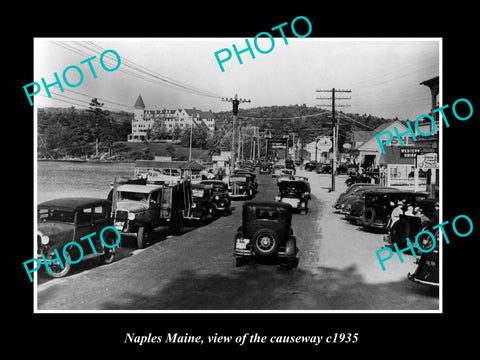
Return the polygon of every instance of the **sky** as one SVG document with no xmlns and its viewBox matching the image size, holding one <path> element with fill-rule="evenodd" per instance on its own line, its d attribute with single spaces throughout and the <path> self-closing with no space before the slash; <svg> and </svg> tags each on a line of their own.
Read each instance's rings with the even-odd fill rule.
<svg viewBox="0 0 480 360">
<path fill-rule="evenodd" d="M 234 53 L 233 44 L 240 50 L 246 48 L 246 38 L 35 38 L 34 45 L 34 81 L 40 83 L 43 77 L 47 84 L 55 82 L 54 73 L 58 74 L 64 87 L 63 94 L 56 85 L 49 87 L 53 98 L 48 98 L 44 88 L 33 98 L 36 107 L 87 107 L 90 99 L 97 96 L 107 109 L 131 111 L 137 97 L 141 94 L 147 109 L 197 108 L 202 110 L 223 111 L 231 110 L 231 104 L 220 99 L 236 95 L 252 102 L 241 104 L 241 108 L 264 106 L 305 104 L 311 107 L 331 104 L 331 100 L 321 100 L 316 97 L 330 97 L 329 93 L 316 90 L 347 89 L 352 93 L 337 94 L 338 97 L 352 97 L 348 100 L 337 100 L 336 104 L 350 105 L 336 109 L 349 113 L 358 113 L 410 121 L 431 110 L 430 89 L 419 83 L 441 74 L 441 40 L 437 38 L 294 38 L 287 38 L 288 45 L 280 36 L 274 39 L 273 50 L 262 55 L 255 47 L 253 37 L 249 39 L 255 58 L 247 51 L 240 54 L 243 64 L 239 63 Z M 117 70 L 109 72 L 104 70 L 99 62 L 100 55 L 107 49 L 115 50 L 122 60 Z M 223 63 L 225 71 L 221 71 L 214 54 L 223 49 L 229 49 L 232 54 L 231 59 Z M 67 71 L 67 80 L 72 84 L 80 83 L 75 87 L 68 87 L 62 79 L 63 69 L 73 65 L 78 66 L 84 75 L 81 82 L 77 71 L 74 67 Z M 268 37 L 259 37 L 258 47 L 265 51 L 273 46 Z M 92 56 L 96 56 L 92 63 L 98 78 L 93 77 L 87 63 L 79 63 Z M 111 53 L 104 56 L 105 66 L 114 68 L 116 61 Z M 193 94 L 184 87 L 196 89 Z M 227 52 L 219 54 L 222 59 Z M 171 84 L 181 84 L 180 88 Z"/>
</svg>

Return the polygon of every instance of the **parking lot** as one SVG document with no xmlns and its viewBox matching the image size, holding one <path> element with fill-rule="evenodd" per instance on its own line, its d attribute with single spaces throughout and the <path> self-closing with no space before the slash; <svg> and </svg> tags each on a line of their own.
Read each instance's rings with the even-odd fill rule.
<svg viewBox="0 0 480 360">
<path fill-rule="evenodd" d="M 297 175 L 309 176 L 312 192 L 308 214 L 293 214 L 292 227 L 297 240 L 299 264 L 297 269 L 287 270 L 271 264 L 258 264 L 236 267 L 233 255 L 233 244 L 235 232 L 241 221 L 241 201 L 233 201 L 231 215 L 221 217 L 202 227 L 187 227 L 182 235 L 172 236 L 162 227 L 152 236 L 146 248 L 137 251 L 134 239 L 123 238 L 116 261 L 111 264 L 100 266 L 93 260 L 77 266 L 68 277 L 52 280 L 42 273 L 38 275 L 37 296 L 37 310 L 281 310 L 439 310 L 439 291 L 413 283 L 407 279 L 407 273 L 415 271 L 414 257 L 404 254 L 405 264 L 392 257 L 383 272 L 374 252 L 383 246 L 383 234 L 364 231 L 361 227 L 349 223 L 339 214 L 333 212 L 332 205 L 340 193 L 346 189 L 345 176 L 336 177 L 336 192 L 330 192 L 331 175 L 298 170 Z M 255 198 L 273 200 L 277 190 L 275 180 L 269 175 L 258 175 L 259 191 Z"/>
</svg>

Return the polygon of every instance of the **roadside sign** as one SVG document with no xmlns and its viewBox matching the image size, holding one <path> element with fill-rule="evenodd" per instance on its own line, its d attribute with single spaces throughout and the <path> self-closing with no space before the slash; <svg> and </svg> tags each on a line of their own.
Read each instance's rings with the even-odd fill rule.
<svg viewBox="0 0 480 360">
<path fill-rule="evenodd" d="M 321 137 L 317 142 L 317 149 L 323 152 L 328 152 L 332 147 L 332 142 L 329 137 Z"/>
<path fill-rule="evenodd" d="M 417 155 L 417 168 L 421 169 L 425 171 L 429 169 L 434 169 L 438 168 L 438 157 L 436 153 L 426 153 L 428 154 Z"/>
</svg>

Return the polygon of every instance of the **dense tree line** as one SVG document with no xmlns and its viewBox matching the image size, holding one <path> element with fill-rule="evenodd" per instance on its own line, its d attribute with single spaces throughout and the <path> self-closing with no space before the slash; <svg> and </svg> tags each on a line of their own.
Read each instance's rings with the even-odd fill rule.
<svg viewBox="0 0 480 360">
<path fill-rule="evenodd" d="M 107 154 L 114 157 L 118 154 L 123 154 L 118 158 L 141 158 L 145 156 L 151 157 L 154 155 L 131 151 L 127 144 L 122 144 L 131 132 L 132 113 L 122 112 L 110 112 L 103 109 L 103 104 L 92 98 L 89 109 L 63 108 L 38 108 L 38 157 L 52 159 L 70 157 L 94 158 Z M 261 148 L 265 145 L 264 135 L 269 134 L 274 136 L 295 133 L 296 138 L 305 143 L 312 142 L 316 136 L 331 135 L 331 115 L 328 111 L 303 105 L 291 105 L 289 106 L 278 106 L 258 107 L 239 110 L 235 133 L 237 143 L 240 125 L 245 145 L 244 153 L 248 155 L 253 145 L 253 127 L 259 130 Z M 148 132 L 149 140 L 172 139 L 184 146 L 189 148 L 191 139 L 193 148 L 207 149 L 210 155 L 217 154 L 222 150 L 230 150 L 232 131 L 232 111 L 215 112 L 215 132 L 211 134 L 204 122 L 197 122 L 192 128 L 188 126 L 183 129 L 176 127 L 171 135 L 160 121 Z M 350 140 L 351 132 L 355 130 L 370 130 L 391 119 L 381 118 L 365 114 L 352 114 L 339 111 L 337 115 L 339 130 L 339 147 Z"/>
<path fill-rule="evenodd" d="M 85 110 L 73 107 L 67 108 L 40 108 L 37 113 L 38 133 L 38 158 L 54 159 L 68 157 L 94 157 L 106 152 L 111 153 L 114 142 L 126 140 L 131 131 L 131 123 L 132 115 L 127 113 L 112 113 L 102 109 L 102 104 L 93 98 L 90 108 Z"/>
</svg>

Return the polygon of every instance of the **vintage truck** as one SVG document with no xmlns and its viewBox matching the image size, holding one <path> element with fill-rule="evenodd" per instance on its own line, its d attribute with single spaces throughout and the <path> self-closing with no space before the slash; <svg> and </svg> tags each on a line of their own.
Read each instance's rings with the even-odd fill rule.
<svg viewBox="0 0 480 360">
<path fill-rule="evenodd" d="M 112 203 L 112 216 L 114 225 L 122 234 L 135 235 L 137 239 L 137 247 L 142 248 L 145 246 L 148 233 L 152 232 L 156 227 L 163 226 L 168 226 L 171 233 L 177 235 L 183 233 L 184 221 L 184 217 L 190 211 L 193 201 L 190 181 L 186 180 L 167 181 L 161 180 L 152 181 L 148 179 L 115 179 L 110 196 Z"/>
</svg>

